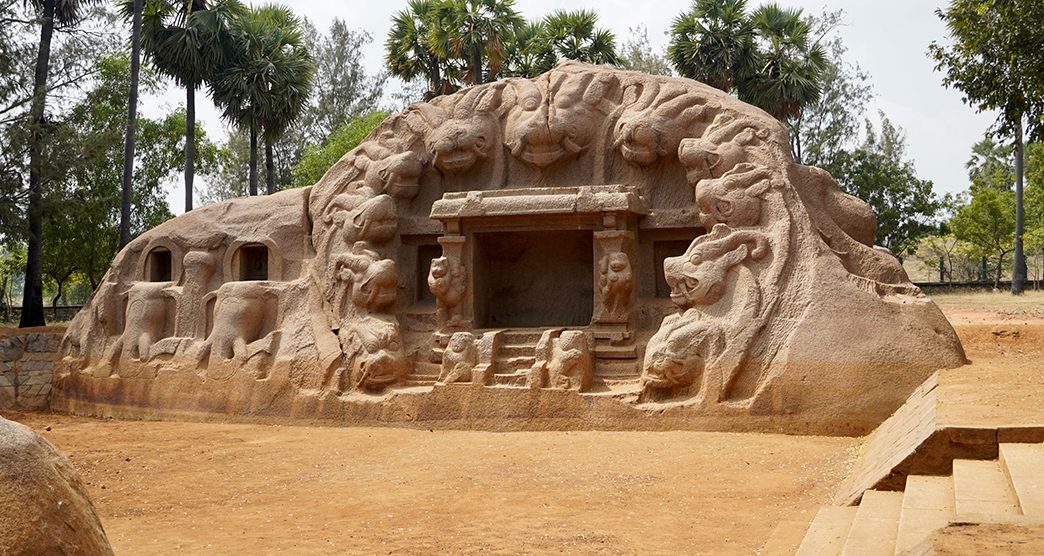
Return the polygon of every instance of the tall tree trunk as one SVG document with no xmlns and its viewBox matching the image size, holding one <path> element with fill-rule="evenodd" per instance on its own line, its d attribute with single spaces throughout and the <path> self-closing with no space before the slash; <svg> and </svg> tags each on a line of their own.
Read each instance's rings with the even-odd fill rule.
<svg viewBox="0 0 1044 556">
<path fill-rule="evenodd" d="M 43 13 L 40 40 L 34 80 L 33 98 L 29 121 L 30 129 L 30 171 L 28 204 L 27 208 L 29 231 L 23 298 L 19 327 L 41 326 L 45 324 L 43 311 L 42 288 L 42 220 L 43 216 L 41 172 L 44 113 L 52 34 L 56 0 L 43 0 Z"/>
<path fill-rule="evenodd" d="M 435 53 L 429 52 L 429 75 L 428 77 L 432 87 L 432 91 L 436 97 L 441 94 L 442 85 L 442 81 L 440 73 L 439 62 L 437 55 Z"/>
<path fill-rule="evenodd" d="M 274 161 L 273 146 L 273 141 L 266 135 L 265 140 L 266 162 L 266 191 L 268 195 L 270 195 L 276 192 Z"/>
<path fill-rule="evenodd" d="M 473 84 L 478 85 L 483 83 L 482 68 L 482 55 L 481 46 L 477 44 L 471 46 L 471 63 L 473 75 Z"/>
<path fill-rule="evenodd" d="M 58 307 L 58 303 L 62 296 L 63 290 L 63 285 L 65 280 L 56 280 L 57 286 L 57 292 L 52 301 L 52 308 L 53 318 L 55 321 L 59 321 Z"/>
<path fill-rule="evenodd" d="M 124 247 L 130 240 L 130 230 L 132 187 L 136 141 L 136 120 L 140 66 L 141 32 L 143 4 L 144 0 L 135 0 L 132 24 L 131 80 L 128 101 L 128 113 L 125 142 L 123 177 L 121 196 L 120 222 L 119 229 L 120 233 L 119 246 Z"/>
<path fill-rule="evenodd" d="M 186 125 L 185 166 L 184 172 L 185 182 L 185 212 L 187 213 L 193 209 L 193 189 L 194 173 L 196 125 L 195 112 L 195 95 L 196 83 L 190 83 L 186 90 L 187 94 L 186 99 Z"/>
<path fill-rule="evenodd" d="M 250 144 L 249 167 L 249 196 L 257 196 L 257 185 L 258 181 L 257 176 L 257 133 L 255 124 L 250 124 Z"/>
<path fill-rule="evenodd" d="M 1013 295 L 1023 294 L 1027 270 L 1026 262 L 1023 247 L 1024 223 L 1024 204 L 1023 200 L 1024 178 L 1024 150 L 1022 120 L 1021 115 L 1016 130 L 1015 159 L 1016 182 L 1015 186 L 1016 204 L 1015 240 L 1013 268 L 1011 291 Z"/>
</svg>

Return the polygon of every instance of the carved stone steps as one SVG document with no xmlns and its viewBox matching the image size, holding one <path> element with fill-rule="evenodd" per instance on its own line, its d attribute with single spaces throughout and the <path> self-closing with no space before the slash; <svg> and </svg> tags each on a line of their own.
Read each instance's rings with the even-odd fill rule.
<svg viewBox="0 0 1044 556">
<path fill-rule="evenodd" d="M 640 375 L 640 368 L 637 360 L 596 360 L 594 374 L 595 378 L 612 379 L 626 379 L 630 378 L 637 379 Z"/>
<path fill-rule="evenodd" d="M 504 374 L 514 373 L 522 371 L 528 371 L 533 365 L 535 361 L 535 357 L 531 355 L 530 356 L 508 357 L 497 357 L 495 361 L 495 368 L 499 373 Z"/>
<path fill-rule="evenodd" d="M 635 344 L 621 346 L 607 345 L 596 345 L 594 349 L 594 354 L 596 358 L 605 359 L 635 359 L 637 356 L 637 350 Z"/>
<path fill-rule="evenodd" d="M 895 549 L 895 554 L 904 554 L 914 549 L 937 530 L 948 525 L 955 516 L 953 485 L 951 477 L 925 476 L 913 476 L 908 477 L 902 503 Z"/>
<path fill-rule="evenodd" d="M 998 461 L 986 461 L 954 460 L 953 465 L 953 475 L 956 513 L 958 516 L 975 514 L 1001 516 L 1014 516 L 1019 515 L 1017 499 Z"/>
<path fill-rule="evenodd" d="M 999 444 L 999 460 L 1016 495 L 1019 507 L 1023 515 L 1036 518 L 1044 518 L 1044 445 L 1038 444 Z"/>
<path fill-rule="evenodd" d="M 523 373 L 501 374 L 494 374 L 494 378 L 493 382 L 495 386 L 503 386 L 520 388 L 524 388 L 528 387 L 527 383 L 528 379 L 528 373 Z"/>
<path fill-rule="evenodd" d="M 510 329 L 502 331 L 503 345 L 526 345 L 535 346 L 539 340 L 544 331 L 543 329 Z"/>
<path fill-rule="evenodd" d="M 533 357 L 535 352 L 535 345 L 521 344 L 502 344 L 498 351 L 498 358 L 523 357 Z"/>
<path fill-rule="evenodd" d="M 837 507 L 825 506 L 820 509 L 810 526 L 796 553 L 799 556 L 815 556 L 836 555 L 841 553 L 857 512 L 857 507 Z"/>
<path fill-rule="evenodd" d="M 842 552 L 842 556 L 892 556 L 894 552 L 903 498 L 903 492 L 867 491 L 859 505 Z"/>
</svg>

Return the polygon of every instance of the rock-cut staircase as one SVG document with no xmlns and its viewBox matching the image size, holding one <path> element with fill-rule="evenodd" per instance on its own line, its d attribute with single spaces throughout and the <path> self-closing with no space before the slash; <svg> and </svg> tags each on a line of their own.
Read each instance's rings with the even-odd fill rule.
<svg viewBox="0 0 1044 556">
<path fill-rule="evenodd" d="M 920 554 L 933 533 L 953 522 L 978 523 L 1044 523 L 1044 444 L 999 444 L 999 459 L 990 461 L 954 459 L 952 476 L 908 476 L 904 491 L 866 490 L 857 506 L 821 508 L 810 525 L 797 551 L 799 556 L 828 555 L 862 556 Z"/>
</svg>

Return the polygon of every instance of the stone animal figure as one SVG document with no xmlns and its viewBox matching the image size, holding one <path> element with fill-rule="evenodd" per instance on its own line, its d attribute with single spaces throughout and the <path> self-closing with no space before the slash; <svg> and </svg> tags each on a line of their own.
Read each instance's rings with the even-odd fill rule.
<svg viewBox="0 0 1044 556">
<path fill-rule="evenodd" d="M 577 390 L 582 392 L 590 389 L 593 373 L 593 359 L 587 337 L 583 331 L 573 330 L 566 330 L 561 333 L 559 337 L 553 340 L 551 356 L 547 364 L 548 380 L 548 387 L 564 390 Z"/>
<path fill-rule="evenodd" d="M 465 326 L 463 316 L 463 299 L 467 289 L 467 271 L 462 262 L 455 258 L 443 256 L 432 260 L 431 266 L 427 282 L 429 288 L 438 301 L 437 318 L 440 325 L 449 328 Z"/>
<path fill-rule="evenodd" d="M 259 282 L 229 282 L 219 288 L 213 314 L 213 329 L 207 341 L 210 346 L 210 363 L 215 364 L 233 359 L 246 360 L 257 351 L 248 349 L 249 344 L 261 339 L 265 329 L 273 327 L 275 323 L 266 322 L 266 316 L 270 313 L 265 305 L 270 302 L 278 303 L 276 294 Z"/>
<path fill-rule="evenodd" d="M 121 361 L 133 360 L 148 361 L 151 346 L 161 339 L 167 336 L 170 303 L 172 299 L 166 289 L 170 284 L 146 282 L 135 282 L 128 291 L 124 332 L 118 345 L 121 350 Z"/>
<path fill-rule="evenodd" d="M 614 133 L 614 146 L 627 162 L 640 166 L 648 166 L 663 158 L 676 155 L 681 139 L 697 131 L 692 129 L 693 125 L 704 120 L 716 106 L 707 105 L 706 99 L 696 93 L 688 93 L 681 87 L 661 86 L 658 81 L 632 87 L 628 93 L 639 93 L 617 120 Z"/>
<path fill-rule="evenodd" d="M 699 216 L 701 225 L 709 231 L 717 224 L 726 224 L 731 227 L 755 226 L 761 222 L 762 197 L 772 186 L 772 173 L 768 170 L 743 162 L 720 178 L 703 180 L 698 183 L 695 190 L 695 200 L 700 212 Z"/>
<path fill-rule="evenodd" d="M 701 305 L 711 305 L 720 300 L 727 289 L 727 278 L 730 271 L 748 258 L 760 260 L 769 253 L 768 240 L 765 235 L 753 230 L 734 230 L 723 224 L 717 224 L 708 235 L 696 239 L 682 256 L 666 258 L 664 264 L 664 277 L 671 290 L 670 296 L 673 303 L 683 309 Z"/>
<path fill-rule="evenodd" d="M 601 294 L 603 311 L 600 320 L 607 322 L 627 321 L 634 284 L 633 273 L 628 254 L 621 252 L 614 252 L 606 255 L 599 261 L 599 290 Z"/>
<path fill-rule="evenodd" d="M 434 130 L 428 140 L 428 148 L 431 153 L 433 165 L 445 174 L 455 174 L 465 172 L 487 157 L 491 151 L 499 145 L 500 134 L 499 119 L 502 102 L 502 94 L 505 84 L 498 84 L 485 88 L 472 88 L 456 104 L 453 109 L 453 117 L 445 121 Z"/>
<path fill-rule="evenodd" d="M 376 243 L 384 243 L 394 238 L 398 228 L 398 217 L 394 200 L 387 194 L 371 196 L 368 189 L 364 188 L 335 196 L 327 208 L 323 221 L 328 225 L 342 230 L 343 241 L 350 245 L 356 241 L 368 241 Z"/>
<path fill-rule="evenodd" d="M 771 134 L 767 128 L 758 129 L 745 120 L 736 120 L 732 114 L 720 113 L 708 128 L 702 137 L 684 139 L 680 141 L 678 148 L 679 159 L 686 168 L 688 181 L 692 186 L 704 179 L 721 177 L 741 163 L 748 162 L 747 150 L 768 139 Z"/>
<path fill-rule="evenodd" d="M 467 332 L 456 332 L 451 337 L 442 357 L 441 370 L 438 383 L 445 384 L 463 381 L 470 381 L 472 372 L 478 363 L 478 349 L 474 334 Z"/>
<path fill-rule="evenodd" d="M 395 262 L 389 259 L 383 259 L 365 242 L 355 242 L 351 251 L 336 257 L 334 262 L 336 279 L 342 283 L 342 299 L 336 304 L 344 315 L 346 307 L 345 296 L 354 307 L 364 312 L 379 312 L 389 309 L 397 300 L 398 274 Z"/>
<path fill-rule="evenodd" d="M 404 351 L 398 323 L 393 315 L 365 315 L 350 320 L 339 332 L 343 351 L 347 359 L 351 361 L 351 388 L 378 389 L 400 381 L 409 373 L 410 363 Z M 340 390 L 346 389 L 342 384 Z"/>
<path fill-rule="evenodd" d="M 207 291 L 211 279 L 217 267 L 217 260 L 214 254 L 206 251 L 190 251 L 184 255 L 182 264 L 184 277 L 181 295 L 179 299 L 176 319 L 175 334 L 180 337 L 194 338 L 203 334 L 201 324 L 205 324 L 205 317 L 202 306 L 202 300 Z"/>
<path fill-rule="evenodd" d="M 703 319 L 693 309 L 684 312 L 670 315 L 664 318 L 660 328 L 649 341 L 643 367 L 643 372 L 640 384 L 643 391 L 654 390 L 674 389 L 688 386 L 699 381 L 704 372 L 712 344 L 720 344 L 721 340 L 718 327 L 713 323 Z"/>
<path fill-rule="evenodd" d="M 548 84 L 549 102 L 545 102 L 537 82 L 523 79 L 509 81 L 516 94 L 516 108 L 509 113 L 505 136 L 505 143 L 514 157 L 535 168 L 544 169 L 562 160 L 575 158 L 593 143 L 605 115 L 610 113 L 619 103 L 619 80 L 611 73 L 577 71 L 565 62 L 551 72 Z"/>
</svg>

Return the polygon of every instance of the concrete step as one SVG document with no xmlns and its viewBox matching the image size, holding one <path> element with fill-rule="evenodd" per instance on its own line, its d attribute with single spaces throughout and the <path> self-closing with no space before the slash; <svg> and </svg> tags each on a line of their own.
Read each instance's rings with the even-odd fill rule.
<svg viewBox="0 0 1044 556">
<path fill-rule="evenodd" d="M 845 507 L 823 506 L 818 512 L 796 552 L 796 556 L 835 556 L 840 555 L 847 538 L 858 508 L 854 507 Z"/>
<path fill-rule="evenodd" d="M 953 460 L 953 471 L 955 510 L 958 519 L 966 515 L 977 515 L 1001 518 L 1019 515 L 1018 504 L 1015 494 L 1011 488 L 1007 478 L 998 461 Z"/>
<path fill-rule="evenodd" d="M 999 462 L 1015 494 L 1021 514 L 1026 516 L 1044 518 L 1044 445 L 1038 444 L 1011 444 L 1001 443 L 999 447 Z"/>
<path fill-rule="evenodd" d="M 896 542 L 903 497 L 903 493 L 899 492 L 869 490 L 865 492 L 850 529 L 842 551 L 842 556 L 893 556 L 895 552 Z"/>
<path fill-rule="evenodd" d="M 493 384 L 497 386 L 519 387 L 523 388 L 527 387 L 528 374 L 519 373 L 505 374 L 498 373 L 494 375 Z"/>
<path fill-rule="evenodd" d="M 906 487 L 903 497 L 895 549 L 895 555 L 905 554 L 915 548 L 932 535 L 935 531 L 948 525 L 955 516 L 953 482 L 951 477 L 910 475 L 907 479 Z"/>
</svg>

